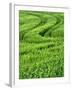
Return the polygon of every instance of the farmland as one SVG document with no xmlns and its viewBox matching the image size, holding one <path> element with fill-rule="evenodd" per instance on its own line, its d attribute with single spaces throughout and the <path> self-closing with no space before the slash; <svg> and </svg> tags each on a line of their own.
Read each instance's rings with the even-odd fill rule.
<svg viewBox="0 0 72 90">
<path fill-rule="evenodd" d="M 64 13 L 60 12 L 50 12 L 34 11 L 28 11 L 20 10 L 19 13 L 19 79 L 23 79 L 40 78 L 44 78 L 59 77 L 63 77 L 64 75 Z"/>
</svg>

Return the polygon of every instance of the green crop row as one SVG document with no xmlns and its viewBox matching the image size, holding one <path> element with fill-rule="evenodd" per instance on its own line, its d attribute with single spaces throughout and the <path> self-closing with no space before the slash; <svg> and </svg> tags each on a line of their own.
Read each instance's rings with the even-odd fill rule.
<svg viewBox="0 0 72 90">
<path fill-rule="evenodd" d="M 19 13 L 19 79 L 25 79 L 38 78 L 42 78 L 59 77 L 63 77 L 64 75 L 64 13 L 60 12 L 48 12 L 32 11 L 28 11 L 20 10 Z"/>
</svg>

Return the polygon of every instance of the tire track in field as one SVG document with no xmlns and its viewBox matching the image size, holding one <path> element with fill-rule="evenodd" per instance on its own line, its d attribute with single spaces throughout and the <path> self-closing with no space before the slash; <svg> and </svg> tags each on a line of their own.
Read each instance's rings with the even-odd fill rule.
<svg viewBox="0 0 72 90">
<path fill-rule="evenodd" d="M 61 24 L 63 24 L 63 20 L 62 17 L 59 16 L 55 16 L 55 15 L 48 14 L 47 18 L 44 18 L 43 16 L 41 17 L 41 15 L 39 15 L 39 13 L 31 13 L 30 12 L 28 13 L 26 12 L 26 14 L 32 15 L 38 17 L 40 19 L 40 23 L 37 24 L 36 26 L 33 27 L 25 33 L 23 33 L 23 31 L 20 31 L 20 35 L 22 33 L 22 37 L 21 40 L 23 40 L 22 42 L 23 42 L 25 41 L 29 43 L 31 42 L 32 39 L 31 36 L 32 36 L 32 32 L 34 35 L 38 35 L 39 36 L 39 38 L 42 38 L 43 39 L 42 42 L 41 41 L 36 42 L 36 41 L 32 41 L 32 43 L 36 43 L 38 45 L 38 44 L 43 42 L 43 43 L 52 42 L 56 43 L 56 41 L 55 40 L 56 38 L 55 38 L 51 40 L 51 39 L 49 40 L 49 38 L 48 37 L 52 37 L 51 33 L 52 33 L 53 28 L 54 30 L 59 27 Z M 50 17 L 53 17 L 54 19 L 56 19 L 56 22 L 53 22 L 53 24 L 50 25 L 50 26 L 47 26 L 44 29 L 42 29 L 44 27 L 44 25 L 46 25 L 51 22 L 47 22 L 47 19 L 49 19 Z M 29 39 L 31 38 L 31 40 L 28 41 L 27 39 L 29 37 Z M 38 28 L 41 28 L 39 32 Z M 47 34 L 47 37 L 45 35 L 46 33 L 49 33 Z M 26 35 L 26 38 L 23 37 Z M 21 52 L 21 53 L 24 53 L 24 52 Z M 50 48 L 49 45 L 48 46 Z M 49 17 L 49 16 L 51 16 Z M 29 35 L 31 35 L 29 36 Z M 37 39 L 38 40 L 38 38 Z M 52 47 L 52 45 L 51 46 Z M 42 27 L 42 28 L 41 27 Z M 44 38 L 44 39 L 43 38 Z M 48 40 L 49 40 L 49 41 Z M 44 46 L 45 47 L 45 46 Z"/>
<path fill-rule="evenodd" d="M 58 26 L 60 26 L 61 25 L 61 22 L 63 23 L 62 20 L 59 17 L 61 17 L 59 16 L 59 17 L 53 16 L 53 15 L 51 15 L 52 17 L 56 18 L 57 21 L 56 21 L 57 22 L 50 26 L 46 26 L 46 28 L 44 28 L 44 30 L 39 31 L 39 35 L 41 35 L 43 37 L 45 34 L 48 33 L 49 38 L 51 36 L 52 29 L 58 28 Z M 34 33 L 33 31 L 37 28 L 38 29 L 39 27 L 43 27 L 46 24 L 50 23 L 50 22 L 47 22 L 47 20 L 46 20 L 44 18 L 42 19 L 39 15 L 36 14 L 26 13 L 38 17 L 40 19 L 40 23 L 38 23 L 38 24 L 30 29 L 30 30 L 27 31 L 26 33 L 31 34 L 32 32 Z M 22 41 L 25 34 L 23 31 L 20 31 L 20 35 L 22 33 Z M 37 31 L 38 32 L 38 30 Z M 35 32 L 36 33 L 36 31 Z M 29 35 L 28 36 L 29 37 Z M 43 19 L 44 19 L 44 20 Z M 44 21 L 45 20 L 45 21 Z M 43 26 L 42 25 L 43 25 Z"/>
<path fill-rule="evenodd" d="M 50 28 L 56 24 L 58 22 L 54 22 L 50 24 L 52 25 L 46 25 L 51 22 L 47 22 L 47 17 L 46 19 L 42 17 L 42 19 L 39 15 L 39 17 L 41 20 L 41 21 L 38 25 L 34 27 L 30 30 L 28 30 L 28 31 L 25 36 L 27 36 L 25 38 L 27 37 L 28 39 L 28 37 L 31 38 L 32 34 L 35 34 L 35 36 L 38 35 L 37 37 L 39 36 L 43 36 L 39 34 L 41 33 L 44 34 L 44 31 L 45 32 L 49 31 L 49 27 Z M 53 17 L 53 19 L 57 17 L 54 17 L 50 15 L 47 16 L 49 16 L 48 19 L 51 17 Z M 34 16 L 36 14 L 31 14 Z M 40 38 L 42 38 L 42 37 L 38 37 Z M 23 36 L 24 38 L 24 33 Z M 44 20 L 45 20 L 45 21 L 44 22 Z M 43 30 L 43 28 L 44 28 L 44 29 Z M 30 37 L 29 36 L 30 34 Z M 23 38 L 22 37 L 22 39 L 23 39 Z M 26 40 L 27 39 L 25 39 L 25 40 Z M 27 42 L 28 42 L 28 41 L 27 40 Z M 43 32 L 43 33 L 42 33 L 42 32 Z"/>
</svg>

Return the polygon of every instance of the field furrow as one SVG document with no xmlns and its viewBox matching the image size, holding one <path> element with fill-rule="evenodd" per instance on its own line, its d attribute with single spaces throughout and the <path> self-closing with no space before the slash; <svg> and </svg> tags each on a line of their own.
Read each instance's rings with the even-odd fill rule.
<svg viewBox="0 0 72 90">
<path fill-rule="evenodd" d="M 20 10 L 19 13 L 19 78 L 22 79 L 39 78 L 62 77 L 64 76 L 64 13 L 60 12 L 48 12 L 32 11 L 28 11 Z"/>
</svg>

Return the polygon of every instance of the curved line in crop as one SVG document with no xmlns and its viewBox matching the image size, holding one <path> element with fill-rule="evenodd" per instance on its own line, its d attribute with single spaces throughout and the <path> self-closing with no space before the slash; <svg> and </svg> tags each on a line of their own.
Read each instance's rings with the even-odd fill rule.
<svg viewBox="0 0 72 90">
<path fill-rule="evenodd" d="M 53 71 L 54 76 L 63 76 L 63 63 L 64 55 L 63 57 L 64 52 L 63 51 L 64 47 L 63 43 L 64 45 L 64 15 L 63 13 L 49 12 L 45 12 L 29 11 L 22 11 L 24 12 L 20 12 L 19 15 L 20 19 L 19 17 L 19 49 L 20 67 L 19 65 L 20 71 L 20 78 L 32 78 L 32 77 L 34 78 L 41 77 L 38 73 L 40 73 L 41 72 L 42 77 L 45 77 L 46 77 L 44 74 L 45 70 L 48 70 L 47 75 L 48 73 L 47 77 L 51 77 L 53 77 L 51 73 L 53 69 L 56 71 Z M 35 72 L 37 75 L 38 76 L 35 76 Z M 31 75 L 33 76 L 30 77 L 30 75 Z M 57 65 L 58 63 L 58 67 Z M 61 71 L 62 69 L 62 73 Z M 34 74 L 33 72 L 34 70 Z M 42 69 L 42 72 L 41 71 Z"/>
</svg>

